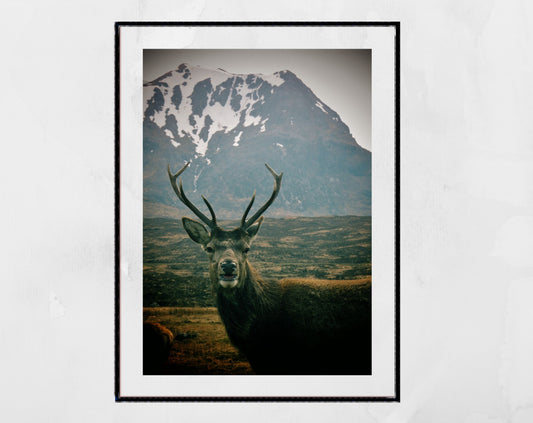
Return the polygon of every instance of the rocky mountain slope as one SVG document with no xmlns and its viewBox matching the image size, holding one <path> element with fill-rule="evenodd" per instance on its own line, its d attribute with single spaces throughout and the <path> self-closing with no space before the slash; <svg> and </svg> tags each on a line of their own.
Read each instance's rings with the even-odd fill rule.
<svg viewBox="0 0 533 423">
<path fill-rule="evenodd" d="M 257 190 L 256 208 L 271 194 L 273 179 L 263 164 L 267 163 L 278 172 L 284 171 L 283 183 L 279 197 L 266 213 L 274 216 L 371 215 L 371 153 L 358 145 L 337 113 L 325 104 L 292 72 L 285 70 L 269 75 L 253 74 L 245 75 L 231 74 L 221 69 L 211 70 L 183 63 L 177 68 L 144 85 L 143 157 L 144 199 L 151 216 L 157 215 L 158 204 L 167 211 L 169 206 L 184 210 L 184 206 L 177 200 L 168 180 L 166 168 L 168 163 L 174 172 L 190 160 L 192 165 L 182 176 L 185 190 L 191 200 L 200 207 L 204 206 L 199 195 L 206 195 L 220 218 L 235 219 L 242 214 L 253 192 Z"/>
</svg>

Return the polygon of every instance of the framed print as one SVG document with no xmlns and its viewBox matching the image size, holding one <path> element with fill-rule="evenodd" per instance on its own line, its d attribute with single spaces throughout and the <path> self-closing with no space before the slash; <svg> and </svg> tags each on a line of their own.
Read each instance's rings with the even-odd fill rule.
<svg viewBox="0 0 533 423">
<path fill-rule="evenodd" d="M 115 389 L 117 401 L 400 401 L 399 369 L 399 22 L 335 23 L 178 23 L 120 22 L 116 24 L 116 360 Z"/>
</svg>

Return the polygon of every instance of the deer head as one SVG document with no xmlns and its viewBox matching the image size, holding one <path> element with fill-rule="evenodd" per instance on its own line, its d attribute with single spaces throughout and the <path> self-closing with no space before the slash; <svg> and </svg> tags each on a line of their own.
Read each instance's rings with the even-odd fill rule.
<svg viewBox="0 0 533 423">
<path fill-rule="evenodd" d="M 181 179 L 176 183 L 177 178 L 183 173 L 190 163 L 190 161 L 175 174 L 170 171 L 170 167 L 167 168 L 171 184 L 177 196 L 204 224 L 196 220 L 185 217 L 181 218 L 183 225 L 190 238 L 201 245 L 209 257 L 209 273 L 212 282 L 223 288 L 233 288 L 242 285 L 245 281 L 248 269 L 247 254 L 255 237 L 258 232 L 263 220 L 263 214 L 274 201 L 280 190 L 283 171 L 278 175 L 268 164 L 264 164 L 275 179 L 273 191 L 268 201 L 251 217 L 247 221 L 247 216 L 255 200 L 255 191 L 242 217 L 240 227 L 230 230 L 225 230 L 217 225 L 215 213 L 211 205 L 203 195 L 202 197 L 211 215 L 211 219 L 202 213 L 186 196 L 184 192 Z"/>
</svg>

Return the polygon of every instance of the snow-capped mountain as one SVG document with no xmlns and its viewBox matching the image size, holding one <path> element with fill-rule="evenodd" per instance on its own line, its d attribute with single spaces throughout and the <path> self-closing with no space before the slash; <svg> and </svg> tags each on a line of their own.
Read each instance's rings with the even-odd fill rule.
<svg viewBox="0 0 533 423">
<path fill-rule="evenodd" d="M 221 69 L 214 71 L 197 67 L 192 67 L 182 64 L 179 68 L 144 86 L 145 112 L 147 117 L 161 128 L 165 128 L 165 133 L 176 147 L 180 144 L 175 140 L 184 137 L 189 137 L 196 146 L 196 153 L 201 156 L 205 156 L 209 142 L 214 134 L 221 131 L 226 134 L 236 129 L 239 124 L 245 127 L 261 125 L 261 130 L 265 132 L 265 125 L 268 118 L 263 119 L 253 112 L 256 105 L 265 103 L 265 95 L 272 94 L 275 88 L 284 83 L 279 72 L 269 77 L 261 75 L 233 75 Z M 240 136 L 236 135 L 234 142 L 238 144 Z"/>
<path fill-rule="evenodd" d="M 200 194 L 206 195 L 221 218 L 238 218 L 254 190 L 258 191 L 258 204 L 261 195 L 268 196 L 272 187 L 271 177 L 264 167 L 264 162 L 285 174 L 280 197 L 269 211 L 275 215 L 291 215 L 370 214 L 370 176 L 371 154 L 358 145 L 338 115 L 312 93 L 310 89 L 288 69 L 271 75 L 253 74 L 232 74 L 222 69 L 212 70 L 182 63 L 178 68 L 144 85 L 144 201 L 183 208 L 172 191 L 166 173 L 167 162 L 175 171 L 187 161 L 192 161 L 191 167 L 183 174 L 184 186 L 196 204 Z"/>
</svg>

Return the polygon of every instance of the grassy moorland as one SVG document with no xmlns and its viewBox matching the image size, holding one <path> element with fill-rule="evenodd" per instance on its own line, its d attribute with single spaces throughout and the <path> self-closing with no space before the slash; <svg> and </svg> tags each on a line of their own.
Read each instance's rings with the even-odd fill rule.
<svg viewBox="0 0 533 423">
<path fill-rule="evenodd" d="M 167 362 L 160 372 L 162 374 L 189 374 L 194 375 L 209 374 L 213 375 L 230 374 L 236 375 L 245 374 L 253 374 L 252 370 L 245 357 L 240 354 L 236 348 L 231 345 L 217 311 L 215 307 L 149 307 L 143 309 L 143 320 L 160 323 L 172 331 L 175 337 Z"/>
<path fill-rule="evenodd" d="M 162 374 L 249 374 L 253 372 L 244 358 L 230 343 L 216 310 L 207 273 L 207 257 L 199 245 L 190 240 L 178 219 L 155 218 L 144 220 L 143 273 L 143 290 L 144 320 L 158 322 L 169 328 L 175 336 L 169 359 L 162 370 Z M 353 279 L 371 275 L 371 217 L 342 216 L 338 217 L 303 217 L 265 220 L 248 256 L 250 262 L 265 278 L 304 277 L 335 280 Z M 221 227 L 230 228 L 237 226 L 237 222 L 221 222 Z"/>
<path fill-rule="evenodd" d="M 265 220 L 248 256 L 250 261 L 263 277 L 271 278 L 296 277 L 310 277 L 324 279 L 350 279 L 371 274 L 371 217 L 342 216 L 334 217 L 269 219 Z M 181 307 L 214 306 L 207 274 L 207 257 L 199 245 L 190 240 L 182 226 L 181 221 L 176 219 L 156 218 L 144 220 L 143 276 L 144 280 L 143 303 L 145 307 L 154 306 L 177 306 Z M 237 226 L 236 222 L 222 222 L 222 226 L 230 228 Z"/>
</svg>

